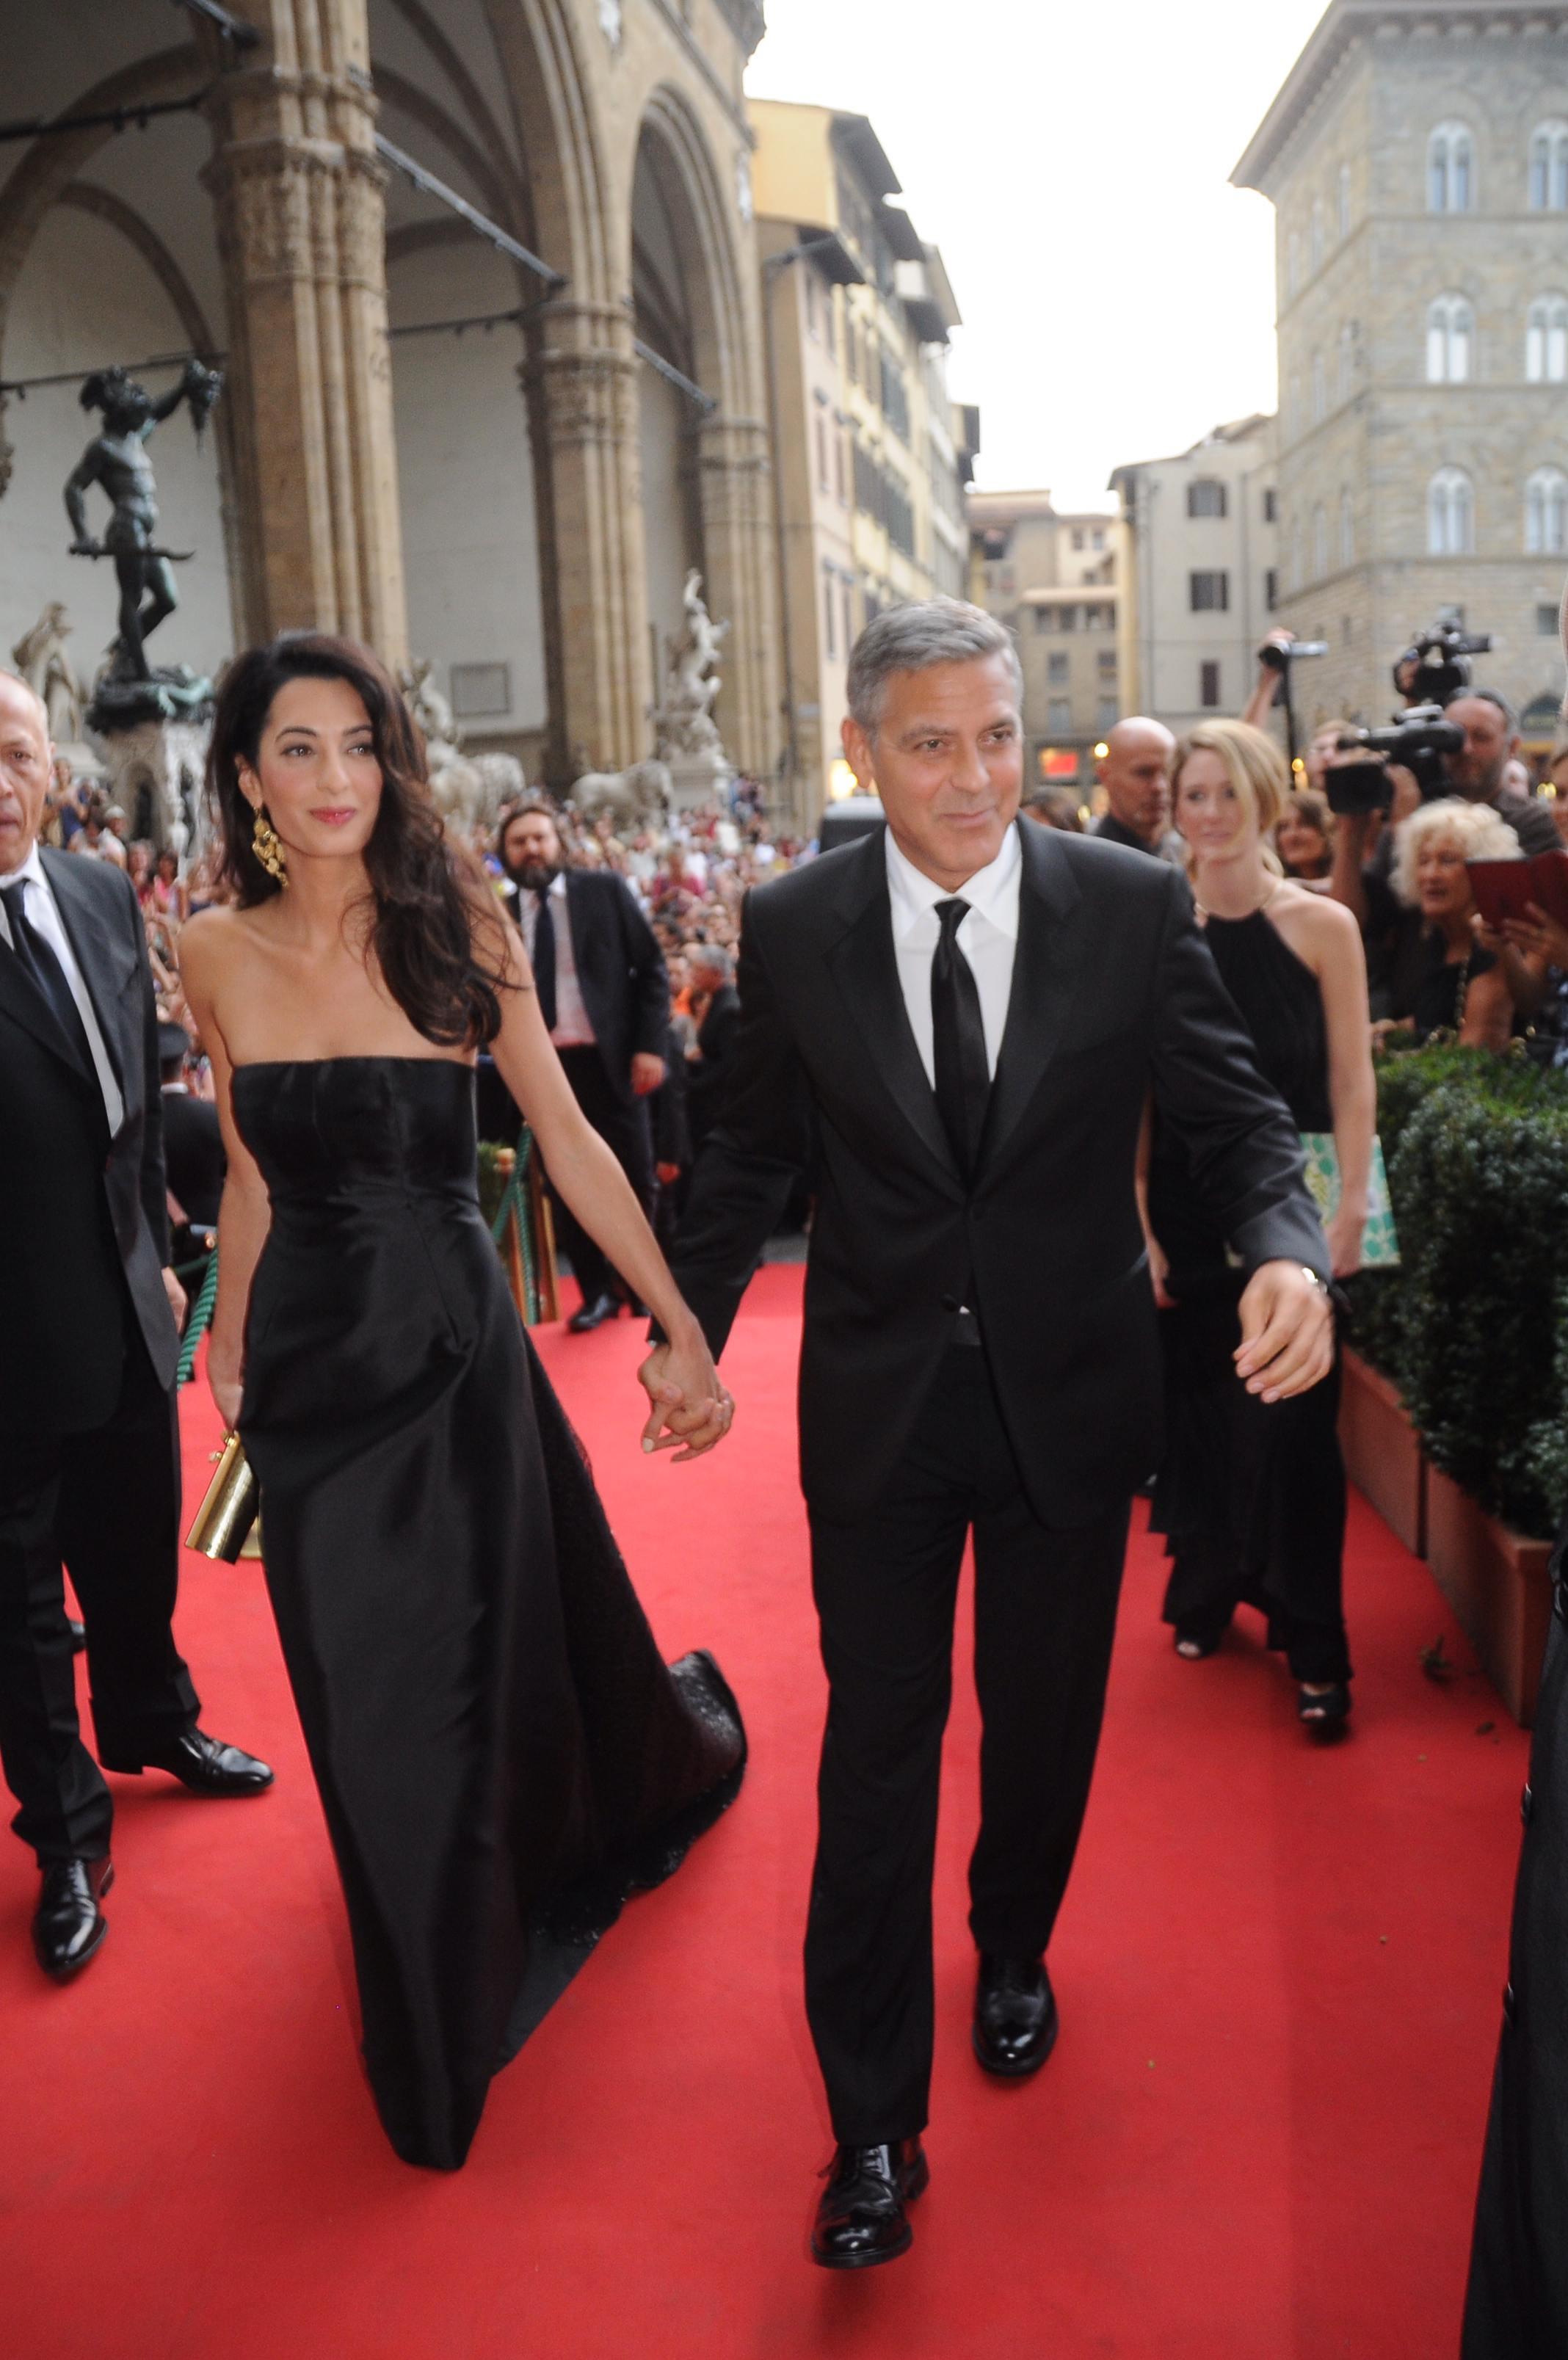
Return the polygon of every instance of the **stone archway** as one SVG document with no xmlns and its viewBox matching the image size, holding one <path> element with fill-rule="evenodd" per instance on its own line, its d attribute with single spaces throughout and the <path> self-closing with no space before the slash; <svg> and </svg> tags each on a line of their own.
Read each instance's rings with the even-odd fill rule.
<svg viewBox="0 0 1568 2360">
<path fill-rule="evenodd" d="M 632 191 L 632 284 L 639 289 L 639 246 L 643 249 L 641 280 L 646 289 L 653 239 L 680 254 L 682 268 L 665 307 L 677 309 L 668 332 L 683 344 L 689 359 L 666 352 L 715 401 L 711 412 L 689 412 L 685 426 L 691 454 L 691 537 L 711 613 L 731 621 L 718 719 L 729 751 L 742 768 L 764 775 L 773 767 L 776 722 L 766 431 L 755 373 L 754 296 L 736 235 L 735 199 L 719 176 L 706 133 L 681 91 L 663 82 L 650 95 L 641 120 Z M 657 526 L 651 514 L 645 525 L 652 547 Z M 639 194 L 654 216 L 639 218 Z M 647 408 L 663 395 L 642 397 Z"/>
</svg>

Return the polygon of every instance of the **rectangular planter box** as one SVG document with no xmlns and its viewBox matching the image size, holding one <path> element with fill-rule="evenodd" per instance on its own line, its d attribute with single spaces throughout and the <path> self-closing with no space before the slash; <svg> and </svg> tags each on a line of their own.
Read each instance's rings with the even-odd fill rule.
<svg viewBox="0 0 1568 2360">
<path fill-rule="evenodd" d="M 1427 1468 L 1427 1553 L 1434 1578 L 1515 1720 L 1529 1728 L 1533 1719 L 1552 1605 L 1552 1589 L 1548 1570 L 1552 1543 L 1520 1536 L 1488 1516 L 1468 1494 L 1437 1468 Z"/>
<path fill-rule="evenodd" d="M 1426 1466 L 1420 1437 L 1407 1416 L 1398 1389 L 1358 1354 L 1347 1347 L 1343 1353 L 1343 1377 L 1339 1432 L 1349 1477 L 1413 1555 L 1427 1554 Z"/>
</svg>

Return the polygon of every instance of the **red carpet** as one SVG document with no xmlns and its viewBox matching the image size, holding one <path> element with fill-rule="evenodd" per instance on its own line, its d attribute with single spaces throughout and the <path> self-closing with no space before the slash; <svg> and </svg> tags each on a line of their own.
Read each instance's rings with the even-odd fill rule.
<svg viewBox="0 0 1568 2360">
<path fill-rule="evenodd" d="M 1206 1665 L 1179 1664 L 1157 1619 L 1161 1569 L 1147 1542 L 1135 1545 L 1102 1765 L 1078 1874 L 1052 1958 L 1065 2027 L 1055 2059 L 1032 2086 L 985 2083 L 970 2060 L 962 1868 L 972 1830 L 976 1718 L 962 1684 L 951 1733 L 938 1901 L 940 2038 L 930 2145 L 934 2175 L 910 2258 L 859 2279 L 811 2270 L 803 2240 L 828 2135 L 801 2009 L 798 1966 L 820 1701 L 792 1434 L 799 1273 L 774 1268 L 758 1279 L 727 1363 L 741 1415 L 717 1459 L 683 1470 L 639 1455 L 630 1329 L 543 1341 L 667 1652 L 711 1644 L 748 1710 L 754 1756 L 744 1796 L 668 1888 L 636 1903 L 495 2092 L 467 2170 L 450 2180 L 407 2170 L 383 2145 L 352 2051 L 336 1886 L 255 1565 L 224 1570 L 187 1557 L 181 1628 L 212 1727 L 274 1760 L 279 1788 L 256 1804 L 200 1804 L 163 1779 L 121 1780 L 110 1941 L 76 1988 L 46 1985 L 27 1944 L 35 1879 L 21 1846 L 0 1841 L 0 2352 L 8 2360 L 1433 2360 L 1453 2354 L 1501 1984 L 1525 1744 L 1474 1670 L 1441 1688 L 1421 1677 L 1417 1654 L 1441 1632 L 1461 1666 L 1471 1660 L 1421 1568 L 1357 1501 L 1347 1589 L 1359 1675 L 1355 1736 L 1323 1754 L 1299 1735 L 1285 1675 L 1246 1637 Z M 203 1389 L 186 1394 L 192 1496 L 215 1426 Z"/>
</svg>

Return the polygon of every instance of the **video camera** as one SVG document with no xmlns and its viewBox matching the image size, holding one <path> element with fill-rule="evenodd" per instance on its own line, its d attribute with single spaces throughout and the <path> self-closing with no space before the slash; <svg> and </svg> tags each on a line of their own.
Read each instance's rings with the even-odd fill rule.
<svg viewBox="0 0 1568 2360">
<path fill-rule="evenodd" d="M 1450 620 L 1420 633 L 1392 666 L 1393 683 L 1407 703 L 1389 728 L 1343 732 L 1337 741 L 1340 750 L 1364 749 L 1369 759 L 1327 769 L 1323 778 L 1332 811 L 1355 816 L 1391 809 L 1393 785 L 1387 765 L 1398 765 L 1413 773 L 1424 802 L 1451 792 L 1444 768 L 1445 758 L 1464 750 L 1464 732 L 1444 717 L 1444 708 L 1471 684 L 1470 656 L 1492 650 L 1491 635 L 1468 634 Z"/>
<path fill-rule="evenodd" d="M 1367 760 L 1327 767 L 1322 777 L 1331 810 L 1339 814 L 1354 815 L 1390 811 L 1394 786 L 1388 765 L 1398 764 L 1415 775 L 1423 802 L 1449 792 L 1442 766 L 1446 756 L 1464 750 L 1464 731 L 1444 718 L 1442 707 L 1435 703 L 1409 707 L 1389 727 L 1376 730 L 1357 729 L 1341 733 L 1336 743 L 1341 750 L 1364 749 Z"/>
<path fill-rule="evenodd" d="M 1437 623 L 1431 630 L 1420 635 L 1396 661 L 1392 668 L 1393 683 L 1409 706 L 1444 706 L 1471 684 L 1470 656 L 1491 651 L 1494 643 L 1491 635 L 1467 635 L 1456 622 Z"/>
</svg>

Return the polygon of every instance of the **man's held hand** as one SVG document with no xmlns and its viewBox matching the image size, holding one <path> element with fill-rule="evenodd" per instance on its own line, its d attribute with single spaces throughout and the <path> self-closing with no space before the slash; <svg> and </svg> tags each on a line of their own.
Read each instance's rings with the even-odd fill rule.
<svg viewBox="0 0 1568 2360">
<path fill-rule="evenodd" d="M 1258 1266 L 1240 1300 L 1242 1341 L 1234 1355 L 1237 1371 L 1251 1393 L 1269 1404 L 1307 1392 L 1328 1375 L 1332 1365 L 1334 1343 L 1332 1309 L 1325 1284 L 1313 1273 L 1299 1263 L 1275 1260 Z"/>
</svg>

